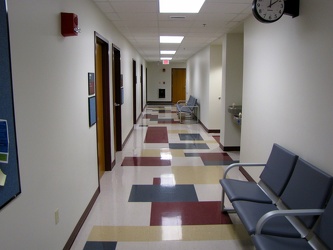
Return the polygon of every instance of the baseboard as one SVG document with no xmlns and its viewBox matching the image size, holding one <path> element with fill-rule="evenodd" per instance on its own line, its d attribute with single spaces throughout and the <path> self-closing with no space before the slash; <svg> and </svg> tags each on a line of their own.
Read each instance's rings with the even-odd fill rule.
<svg viewBox="0 0 333 250">
<path fill-rule="evenodd" d="M 215 133 L 219 134 L 220 132 L 220 130 L 218 129 L 210 129 L 209 128 L 208 133 Z"/>
<path fill-rule="evenodd" d="M 142 115 L 142 111 L 136 121 L 136 125 L 138 123 Z"/>
<path fill-rule="evenodd" d="M 111 164 L 111 170 L 115 167 L 116 163 L 116 161 L 114 159 Z"/>
<path fill-rule="evenodd" d="M 134 129 L 134 125 L 131 130 L 125 140 L 123 144 L 122 143 L 122 147 L 123 149 L 129 139 Z"/>
<path fill-rule="evenodd" d="M 204 129 L 207 133 L 220 133 L 220 130 L 218 129 L 209 129 L 205 127 L 205 125 L 200 121 L 202 120 L 198 120 L 199 123 Z"/>
<path fill-rule="evenodd" d="M 241 166 L 240 168 L 239 166 L 239 170 L 249 182 L 256 182 L 246 170 Z"/>
<path fill-rule="evenodd" d="M 174 104 L 170 101 L 149 101 L 148 100 L 147 105 L 172 105 Z"/>
<path fill-rule="evenodd" d="M 240 147 L 238 146 L 232 146 L 230 147 L 226 146 L 226 147 L 221 144 L 220 143 L 220 147 L 221 147 L 223 151 L 240 151 Z"/>
<path fill-rule="evenodd" d="M 70 249 L 74 242 L 81 228 L 89 214 L 97 198 L 100 193 L 100 187 L 98 187 L 88 205 L 78 222 L 68 240 L 65 245 L 63 249 L 66 250 L 70 250 Z"/>
</svg>

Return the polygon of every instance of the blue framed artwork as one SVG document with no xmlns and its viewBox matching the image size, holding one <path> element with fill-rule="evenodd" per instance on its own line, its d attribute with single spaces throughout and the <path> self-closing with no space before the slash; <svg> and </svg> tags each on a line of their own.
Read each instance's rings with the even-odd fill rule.
<svg viewBox="0 0 333 250">
<path fill-rule="evenodd" d="M 96 97 L 94 96 L 88 98 L 89 114 L 89 125 L 90 127 L 94 125 L 96 122 Z"/>
<path fill-rule="evenodd" d="M 5 0 L 0 0 L 0 53 L 1 57 L 0 64 L 0 210 L 21 193 L 21 189 L 18 157 L 16 139 L 16 135 L 13 98 L 12 79 L 10 53 L 10 47 L 9 34 L 7 10 Z"/>
</svg>

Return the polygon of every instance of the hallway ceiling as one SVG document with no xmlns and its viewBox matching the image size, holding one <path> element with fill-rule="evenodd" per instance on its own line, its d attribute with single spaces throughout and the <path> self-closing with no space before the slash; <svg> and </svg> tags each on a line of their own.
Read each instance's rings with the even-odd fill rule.
<svg viewBox="0 0 333 250">
<path fill-rule="evenodd" d="M 172 62 L 181 62 L 185 61 L 202 49 L 211 44 L 221 44 L 221 37 L 228 32 L 242 32 L 242 22 L 252 13 L 251 8 L 252 0 L 206 0 L 198 14 L 173 14 L 159 13 L 159 5 L 158 0 L 93 0 L 95 3 L 119 31 L 137 50 L 147 61 L 160 61 L 160 50 L 176 50 L 176 54 L 172 56 Z M 159 44 L 159 35 L 176 35 L 185 36 L 181 44 Z"/>
</svg>

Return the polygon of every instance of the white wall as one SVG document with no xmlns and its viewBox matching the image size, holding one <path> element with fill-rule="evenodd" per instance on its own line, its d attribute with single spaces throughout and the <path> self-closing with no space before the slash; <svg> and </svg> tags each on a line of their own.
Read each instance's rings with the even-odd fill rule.
<svg viewBox="0 0 333 250">
<path fill-rule="evenodd" d="M 136 118 L 138 119 L 141 113 L 141 84 L 140 80 L 141 72 L 141 65 L 143 66 L 142 79 L 142 84 L 143 90 L 142 88 L 143 100 L 143 107 L 145 107 L 146 101 L 146 66 L 148 65 L 141 64 L 136 63 L 136 79 L 137 77 L 136 83 L 137 81 L 136 88 L 136 98 L 137 96 L 136 105 Z M 127 92 L 128 98 L 130 98 L 130 97 Z M 143 64 L 142 60 L 141 58 L 141 61 Z M 131 90 L 133 91 L 132 88 Z M 133 92 L 132 95 L 133 97 Z"/>
<path fill-rule="evenodd" d="M 197 98 L 200 108 L 200 113 L 199 118 L 202 123 L 208 128 L 209 122 L 209 91 L 210 69 L 210 47 L 208 46 L 189 59 L 187 62 L 187 96 L 192 95 Z"/>
<path fill-rule="evenodd" d="M 137 61 L 136 62 L 136 72 L 137 76 L 136 93 L 136 112 L 137 118 L 141 115 L 141 93 L 140 74 L 140 69 L 142 63 L 143 67 L 143 106 L 146 102 L 146 83 L 145 85 L 146 77 L 145 71 L 146 63 L 143 59 L 123 37 L 117 33 L 116 35 L 112 34 L 110 40 L 114 42 L 120 50 L 121 56 L 121 74 L 123 74 L 124 98 L 124 103 L 121 107 L 122 111 L 122 139 L 124 143 L 124 141 L 131 131 L 133 122 L 133 60 Z M 113 134 L 110 135 L 113 137 Z"/>
<path fill-rule="evenodd" d="M 124 85 L 130 96 L 132 85 L 132 58 L 136 58 L 138 65 L 146 63 L 101 13 L 90 0 L 57 1 L 49 0 L 38 0 L 28 1 L 12 0 L 8 2 L 15 112 L 22 193 L 0 212 L 0 249 L 62 249 L 91 198 L 98 186 L 96 143 L 96 126 L 89 128 L 88 121 L 88 97 L 87 72 L 94 72 L 94 31 L 96 31 L 120 48 L 122 59 L 122 72 L 124 76 Z M 60 12 L 73 12 L 77 14 L 82 33 L 75 37 L 62 37 L 60 31 Z M 123 106 L 123 130 L 125 136 L 132 127 L 132 116 L 126 117 L 127 113 L 132 114 L 132 104 L 129 100 Z M 57 208 L 60 213 L 60 223 L 55 226 L 54 213 Z M 114 161 L 114 151 L 112 155 Z"/>
<path fill-rule="evenodd" d="M 210 114 L 209 128 L 212 129 L 219 130 L 221 126 L 221 118 L 222 114 L 220 111 L 221 106 L 222 76 L 222 45 L 211 45 L 210 48 L 210 77 L 209 84 L 210 82 L 209 93 L 209 106 L 212 111 Z"/>
<path fill-rule="evenodd" d="M 221 133 L 220 140 L 221 144 L 225 147 L 240 147 L 241 127 L 233 122 L 233 117 L 228 111 L 228 107 L 234 103 L 237 105 L 242 105 L 243 72 L 243 34 L 230 33 L 223 37 L 222 70 L 222 105 L 221 103 L 222 109 L 221 113 L 222 118 L 221 123 Z"/>
<path fill-rule="evenodd" d="M 187 96 L 192 95 L 199 100 L 198 101 L 200 108 L 200 114 L 199 119 L 206 128 L 212 130 L 220 128 L 221 117 L 219 113 L 220 111 L 220 102 L 219 97 L 221 96 L 222 76 L 222 63 L 221 54 L 222 46 L 208 46 L 196 54 L 187 61 Z"/>
<path fill-rule="evenodd" d="M 262 24 L 251 17 L 245 22 L 244 41 L 244 77 L 243 100 L 243 119 L 241 143 L 241 161 L 266 161 L 273 143 L 276 142 L 298 154 L 303 158 L 333 175 L 333 156 L 332 152 L 333 144 L 333 85 L 332 81 L 333 77 L 333 31 L 332 27 L 333 19 L 331 12 L 333 8 L 333 2 L 325 0 L 301 0 L 300 5 L 300 16 L 293 19 L 289 16 L 283 16 L 281 20 L 273 24 Z"/>
<path fill-rule="evenodd" d="M 148 62 L 147 65 L 147 101 L 154 102 L 172 102 L 172 68 L 186 68 L 186 63 L 175 63 L 171 62 L 167 65 L 164 65 L 160 62 Z M 158 89 L 165 89 L 165 98 L 158 98 Z M 165 71 L 162 70 L 165 69 Z"/>
</svg>

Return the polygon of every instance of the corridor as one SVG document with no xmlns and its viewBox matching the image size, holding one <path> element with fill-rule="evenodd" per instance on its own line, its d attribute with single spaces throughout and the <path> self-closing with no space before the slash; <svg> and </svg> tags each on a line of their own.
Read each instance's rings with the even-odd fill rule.
<svg viewBox="0 0 333 250">
<path fill-rule="evenodd" d="M 101 179 L 101 192 L 94 206 L 71 249 L 76 250 L 126 250 L 132 250 L 201 249 L 209 250 L 218 249 L 253 249 L 250 238 L 236 215 L 227 215 L 220 212 L 221 188 L 219 181 L 223 174 L 224 166 L 239 161 L 239 152 L 223 152 L 218 143 L 219 135 L 209 134 L 200 125 L 190 121 L 180 124 L 174 106 L 151 105 L 146 107 L 135 127 L 122 152 L 118 152 L 116 156 L 116 165 L 111 172 L 106 172 Z M 232 174 L 234 178 L 245 179 L 239 171 L 235 170 Z"/>
</svg>

